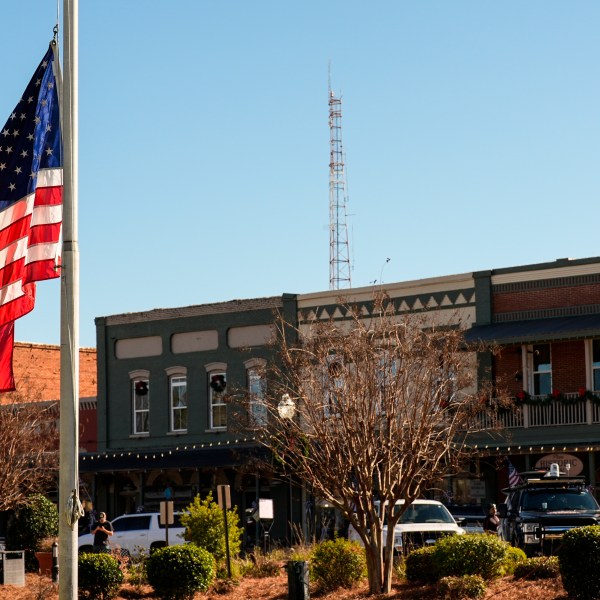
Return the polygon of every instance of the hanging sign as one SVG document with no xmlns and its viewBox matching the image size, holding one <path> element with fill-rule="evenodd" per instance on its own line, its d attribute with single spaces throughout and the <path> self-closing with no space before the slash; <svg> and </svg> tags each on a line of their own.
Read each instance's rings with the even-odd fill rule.
<svg viewBox="0 0 600 600">
<path fill-rule="evenodd" d="M 581 474 L 583 470 L 583 464 L 580 458 L 570 454 L 560 453 L 552 453 L 541 458 L 536 462 L 535 467 L 537 469 L 549 470 L 552 463 L 557 463 L 559 466 L 560 472 L 570 476 L 576 476 Z"/>
</svg>

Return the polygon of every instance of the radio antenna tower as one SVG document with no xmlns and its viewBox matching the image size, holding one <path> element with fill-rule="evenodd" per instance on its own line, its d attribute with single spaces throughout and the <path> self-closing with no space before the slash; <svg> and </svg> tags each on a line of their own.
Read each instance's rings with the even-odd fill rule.
<svg viewBox="0 0 600 600">
<path fill-rule="evenodd" d="M 337 99 L 331 88 L 331 83 L 329 80 L 329 117 L 330 139 L 330 161 L 329 165 L 330 181 L 329 186 L 330 208 L 330 290 L 351 287 L 349 247 L 347 227 L 347 204 L 346 181 L 344 163 L 345 157 L 342 144 L 342 102 L 341 97 Z"/>
</svg>

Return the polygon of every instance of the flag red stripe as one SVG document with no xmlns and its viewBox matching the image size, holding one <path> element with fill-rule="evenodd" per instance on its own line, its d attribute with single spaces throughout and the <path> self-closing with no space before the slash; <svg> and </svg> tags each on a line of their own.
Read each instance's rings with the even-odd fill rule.
<svg viewBox="0 0 600 600">
<path fill-rule="evenodd" d="M 58 277 L 60 274 L 60 268 L 56 261 L 48 259 L 49 260 L 38 261 L 28 264 L 25 269 L 26 274 L 23 279 L 24 281 L 29 282 L 41 281 Z"/>
<path fill-rule="evenodd" d="M 27 234 L 30 228 L 31 215 L 28 215 L 12 223 L 0 231 L 0 252 L 7 248 L 17 240 L 27 237 Z M 8 257 L 7 260 L 14 260 L 14 257 Z"/>
<path fill-rule="evenodd" d="M 31 247 L 38 244 L 49 243 L 55 243 L 60 239 L 61 223 L 55 223 L 51 224 L 47 224 L 31 227 L 28 246 Z"/>
<path fill-rule="evenodd" d="M 0 392 L 14 391 L 15 387 L 12 364 L 12 360 L 14 341 L 14 322 L 10 322 L 0 327 Z"/>
<path fill-rule="evenodd" d="M 35 300 L 35 283 L 30 283 L 22 286 L 23 295 L 0 306 L 0 322 L 3 326 L 21 317 L 28 313 L 34 308 Z"/>
<path fill-rule="evenodd" d="M 36 189 L 35 198 L 35 206 L 50 205 L 58 205 L 62 204 L 62 187 L 52 186 L 54 187 L 42 187 Z"/>
<path fill-rule="evenodd" d="M 0 269 L 0 289 L 1 289 L 10 284 L 20 280 L 24 265 L 24 258 L 22 258 L 17 261 L 12 262 L 8 264 L 4 267 Z"/>
</svg>

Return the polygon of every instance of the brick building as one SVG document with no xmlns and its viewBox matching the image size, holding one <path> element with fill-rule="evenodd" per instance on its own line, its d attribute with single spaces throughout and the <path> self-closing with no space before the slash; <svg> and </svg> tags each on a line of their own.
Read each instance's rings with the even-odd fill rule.
<svg viewBox="0 0 600 600">
<path fill-rule="evenodd" d="M 18 392 L 29 401 L 53 403 L 58 404 L 60 397 L 60 346 L 20 342 L 16 342 L 14 347 L 13 360 L 14 377 Z M 79 386 L 80 398 L 80 435 L 79 442 L 81 451 L 95 451 L 97 447 L 97 418 L 96 409 L 97 379 L 96 348 L 81 348 L 79 356 L 80 364 Z M 0 403 L 6 403 L 11 401 L 11 394 L 1 394 Z"/>
<path fill-rule="evenodd" d="M 486 369 L 514 395 L 514 406 L 499 412 L 498 418 L 502 428 L 500 434 L 480 434 L 472 439 L 488 462 L 507 457 L 519 471 L 545 467 L 554 461 L 573 475 L 584 474 L 592 486 L 596 486 L 600 476 L 596 465 L 600 444 L 600 257 L 578 260 L 562 259 L 555 262 L 474 273 L 477 301 L 476 324 L 467 334 L 467 339 L 478 340 L 501 346 L 499 353 L 480 353 L 480 378 Z M 496 498 L 502 499 L 499 489 L 507 485 L 506 470 L 497 471 Z"/>
</svg>

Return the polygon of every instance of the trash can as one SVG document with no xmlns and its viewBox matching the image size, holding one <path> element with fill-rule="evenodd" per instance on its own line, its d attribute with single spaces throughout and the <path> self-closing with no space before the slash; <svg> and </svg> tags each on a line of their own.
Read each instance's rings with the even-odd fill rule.
<svg viewBox="0 0 600 600">
<path fill-rule="evenodd" d="M 309 600 L 310 596 L 309 589 L 309 577 L 308 562 L 304 561 L 290 561 L 287 563 L 288 579 L 288 600 Z"/>
<path fill-rule="evenodd" d="M 3 584 L 10 585 L 25 587 L 25 581 L 24 550 L 15 550 L 13 551 L 1 551 L 3 572 Z"/>
</svg>

